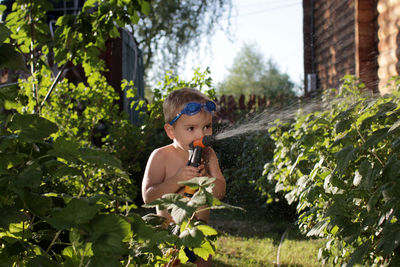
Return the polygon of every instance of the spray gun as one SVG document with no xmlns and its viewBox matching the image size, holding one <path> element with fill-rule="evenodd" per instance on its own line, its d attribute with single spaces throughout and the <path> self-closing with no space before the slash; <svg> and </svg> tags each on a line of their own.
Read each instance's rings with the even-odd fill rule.
<svg viewBox="0 0 400 267">
<path fill-rule="evenodd" d="M 215 137 L 211 135 L 209 135 L 203 137 L 199 139 L 194 140 L 190 145 L 189 148 L 189 159 L 187 165 L 190 166 L 198 167 L 200 165 L 201 161 L 202 154 L 203 148 L 209 146 L 215 141 Z M 195 190 L 194 190 L 188 186 L 185 186 L 184 196 L 191 198 L 195 192 Z"/>
</svg>

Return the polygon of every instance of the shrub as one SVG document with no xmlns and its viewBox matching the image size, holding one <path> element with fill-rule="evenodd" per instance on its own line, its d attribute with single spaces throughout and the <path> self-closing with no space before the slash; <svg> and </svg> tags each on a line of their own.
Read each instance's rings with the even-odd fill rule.
<svg viewBox="0 0 400 267">
<path fill-rule="evenodd" d="M 365 95 L 360 92 L 364 86 L 353 76 L 346 76 L 340 91 L 332 90 L 336 95 L 335 99 L 328 98 L 328 94 L 323 95 L 321 111 L 297 116 L 295 122 L 282 124 L 269 130 L 276 144 L 273 162 L 265 164 L 264 176 L 259 183 L 276 182 L 275 190 L 285 192 L 289 203 L 297 202 L 297 210 L 300 216 L 298 223 L 300 228 L 310 236 L 318 236 L 326 238 L 325 247 L 321 248 L 319 255 L 322 261 L 349 266 L 360 264 L 369 266 L 389 264 L 395 266 L 400 262 L 398 233 L 400 229 L 399 218 L 400 204 L 399 185 L 398 180 L 400 176 L 399 131 L 400 120 L 399 91 L 382 97 Z"/>
</svg>

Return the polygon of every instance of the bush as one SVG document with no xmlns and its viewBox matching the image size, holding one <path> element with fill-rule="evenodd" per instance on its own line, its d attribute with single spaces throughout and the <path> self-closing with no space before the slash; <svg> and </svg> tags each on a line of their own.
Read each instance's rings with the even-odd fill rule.
<svg viewBox="0 0 400 267">
<path fill-rule="evenodd" d="M 106 151 L 86 146 L 65 137 L 57 124 L 36 114 L 26 114 L 6 108 L 21 105 L 15 98 L 16 94 L 7 87 L 1 87 L 0 92 L 0 137 L 0 244 L 0 266 L 129 266 L 159 266 L 167 263 L 171 263 L 177 259 L 184 263 L 187 259 L 183 251 L 184 247 L 190 247 L 196 255 L 205 259 L 216 251 L 214 242 L 218 232 L 193 218 L 199 207 L 206 209 L 232 207 L 222 203 L 210 194 L 213 179 L 205 177 L 196 178 L 185 183 L 198 189 L 195 195 L 190 199 L 174 194 L 168 194 L 146 206 L 158 206 L 169 210 L 176 223 L 166 227 L 163 218 L 153 214 L 142 217 L 131 211 L 136 206 L 125 192 L 131 183 L 127 174 L 123 169 L 120 160 Z"/>
<path fill-rule="evenodd" d="M 400 171 L 400 145 L 399 130 L 400 120 L 399 91 L 382 97 L 365 95 L 360 92 L 365 86 L 352 76 L 346 76 L 340 91 L 332 90 L 336 95 L 333 100 L 328 93 L 323 96 L 323 105 L 320 111 L 298 116 L 295 122 L 282 124 L 269 130 L 276 144 L 273 162 L 265 164 L 264 176 L 259 183 L 274 182 L 276 190 L 285 192 L 289 203 L 297 202 L 297 210 L 300 216 L 298 223 L 300 228 L 310 236 L 318 236 L 326 238 L 325 247 L 321 248 L 319 256 L 322 261 L 349 266 L 360 264 L 364 266 L 387 265 L 397 266 L 400 262 L 398 233 L 400 229 L 399 219 L 400 203 L 399 185 Z"/>
</svg>

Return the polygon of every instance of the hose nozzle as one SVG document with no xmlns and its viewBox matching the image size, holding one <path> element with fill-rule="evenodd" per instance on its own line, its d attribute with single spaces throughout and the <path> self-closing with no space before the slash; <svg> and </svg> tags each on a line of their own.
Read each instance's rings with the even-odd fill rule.
<svg viewBox="0 0 400 267">
<path fill-rule="evenodd" d="M 200 165 L 202 153 L 203 148 L 210 146 L 215 140 L 215 137 L 211 135 L 207 135 L 209 136 L 203 136 L 202 138 L 194 140 L 190 145 L 190 151 L 189 149 L 190 154 L 188 163 L 187 165 L 196 167 Z M 192 197 L 195 192 L 196 191 L 190 188 L 191 187 L 186 186 L 184 196 L 188 197 Z"/>
<path fill-rule="evenodd" d="M 194 147 L 199 146 L 203 148 L 209 146 L 211 146 L 215 140 L 215 136 L 211 135 L 206 135 L 199 139 L 197 139 L 192 142 L 192 146 Z"/>
</svg>

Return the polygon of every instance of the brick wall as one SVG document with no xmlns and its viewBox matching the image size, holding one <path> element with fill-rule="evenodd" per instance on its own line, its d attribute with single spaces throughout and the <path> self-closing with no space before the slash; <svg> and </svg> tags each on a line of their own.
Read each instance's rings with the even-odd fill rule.
<svg viewBox="0 0 400 267">
<path fill-rule="evenodd" d="M 304 54 L 305 88 L 307 88 L 307 73 L 317 73 L 317 88 L 323 90 L 334 87 L 340 86 L 342 77 L 347 74 L 357 75 L 367 86 L 367 90 L 378 91 L 378 64 L 377 60 L 379 55 L 378 48 L 378 15 L 377 6 L 382 0 L 303 0 L 303 6 L 304 18 L 303 22 L 304 40 Z M 381 61 L 392 60 L 393 54 L 393 48 L 389 48 L 386 57 Z M 389 3 L 400 2 L 400 0 L 383 0 Z M 389 67 L 387 65 L 386 73 Z"/>
<path fill-rule="evenodd" d="M 318 76 L 318 82 L 319 88 L 325 89 L 339 86 L 341 78 L 347 74 L 355 74 L 355 52 L 354 5 L 354 1 L 340 0 L 333 0 L 331 1 L 315 1 L 314 17 L 315 29 L 314 35 L 315 59 L 316 69 Z"/>
</svg>

